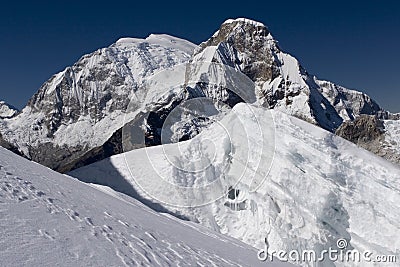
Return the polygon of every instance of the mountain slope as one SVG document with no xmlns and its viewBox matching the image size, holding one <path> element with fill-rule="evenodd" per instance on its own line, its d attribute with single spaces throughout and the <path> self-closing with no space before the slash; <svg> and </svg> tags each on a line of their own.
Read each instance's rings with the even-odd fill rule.
<svg viewBox="0 0 400 267">
<path fill-rule="evenodd" d="M 123 38 L 109 47 L 100 49 L 90 54 L 84 56 L 74 65 L 55 75 L 45 83 L 41 87 L 18 116 L 1 121 L 0 128 L 2 135 L 5 140 L 19 149 L 25 156 L 54 169 L 58 169 L 81 156 L 89 150 L 103 144 L 117 130 L 122 127 L 126 108 L 134 93 L 146 78 L 158 71 L 187 61 L 195 47 L 192 43 L 178 38 L 166 35 L 151 35 L 145 39 Z"/>
<path fill-rule="evenodd" d="M 187 266 L 271 266 L 258 261 L 256 251 L 243 243 L 210 231 L 193 223 L 181 221 L 172 217 L 154 212 L 137 201 L 105 187 L 84 184 L 34 163 L 21 158 L 0 147 L 0 233 L 2 237 L 0 241 L 0 258 L 3 266 L 174 266 L 182 265 Z M 291 266 L 275 262 L 273 266 Z"/>
<path fill-rule="evenodd" d="M 397 207 L 400 202 L 400 168 L 378 157 L 331 133 L 303 121 L 276 111 L 272 112 L 274 124 L 268 118 L 269 110 L 238 104 L 227 116 L 191 140 L 179 143 L 134 150 L 73 171 L 71 175 L 84 181 L 108 185 L 120 191 L 133 196 L 156 209 L 159 204 L 174 214 L 186 217 L 218 232 L 226 234 L 259 248 L 267 241 L 271 249 L 288 251 L 295 249 L 299 251 L 313 249 L 319 252 L 330 247 L 336 249 L 336 241 L 341 238 L 346 239 L 349 245 L 348 249 L 356 249 L 362 252 L 369 250 L 372 254 L 395 255 L 399 258 L 400 213 Z M 333 262 L 327 260 L 323 266 L 332 266 Z M 366 266 L 364 261 L 360 266 Z"/>
</svg>

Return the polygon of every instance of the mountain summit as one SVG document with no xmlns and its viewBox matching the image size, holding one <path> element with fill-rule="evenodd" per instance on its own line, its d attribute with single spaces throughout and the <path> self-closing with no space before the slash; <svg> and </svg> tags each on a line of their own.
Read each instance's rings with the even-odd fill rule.
<svg viewBox="0 0 400 267">
<path fill-rule="evenodd" d="M 185 40 L 166 35 L 151 35 L 145 39 L 123 38 L 107 48 L 103 48 L 82 57 L 72 66 L 53 76 L 41 86 L 37 93 L 30 99 L 27 105 L 18 116 L 0 122 L 0 131 L 6 141 L 29 158 L 57 170 L 61 170 L 72 161 L 77 160 L 89 150 L 95 147 L 100 146 L 117 130 L 123 126 L 123 117 L 128 104 L 134 93 L 145 79 L 158 71 L 186 62 L 190 57 L 195 45 Z"/>
<path fill-rule="evenodd" d="M 320 126 L 330 131 L 337 129 L 343 121 L 351 120 L 361 114 L 378 115 L 383 116 L 387 113 L 374 101 L 367 95 L 356 91 L 347 89 L 329 82 L 319 80 L 304 69 L 296 58 L 282 51 L 266 26 L 261 23 L 247 19 L 230 19 L 224 22 L 216 33 L 208 40 L 202 43 L 195 51 L 195 58 L 226 64 L 238 69 L 255 82 L 259 101 L 263 106 L 280 110 Z"/>
</svg>

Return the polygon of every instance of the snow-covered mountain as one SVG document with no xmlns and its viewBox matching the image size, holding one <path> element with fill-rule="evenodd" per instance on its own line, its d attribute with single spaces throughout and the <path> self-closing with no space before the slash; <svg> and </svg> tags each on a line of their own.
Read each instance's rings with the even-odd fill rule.
<svg viewBox="0 0 400 267">
<path fill-rule="evenodd" d="M 398 124 L 394 121 L 399 119 L 398 115 L 385 111 L 369 96 L 361 92 L 345 88 L 328 81 L 323 81 L 311 75 L 304 69 L 296 58 L 282 51 L 269 31 L 262 23 L 240 18 L 238 19 L 225 21 L 217 32 L 208 40 L 199 45 L 196 49 L 192 61 L 210 61 L 228 65 L 239 70 L 249 77 L 255 84 L 255 88 L 258 101 L 262 106 L 279 110 L 320 126 L 332 132 L 336 131 L 343 122 L 347 125 L 352 125 L 351 121 L 355 120 L 361 115 L 367 115 L 376 116 L 376 120 L 393 120 L 384 130 L 379 141 L 366 140 L 362 143 L 358 142 L 357 138 L 361 133 L 353 130 L 350 138 L 343 136 L 361 146 L 395 163 L 400 163 L 400 156 L 398 148 L 400 144 L 396 138 L 392 138 L 399 129 L 393 126 Z"/>
<path fill-rule="evenodd" d="M 5 118 L 10 118 L 14 116 L 18 113 L 18 110 L 14 107 L 10 105 L 5 102 L 0 100 L 0 119 Z"/>
<path fill-rule="evenodd" d="M 350 90 L 326 81 L 321 81 L 307 73 L 296 58 L 282 51 L 268 29 L 261 23 L 246 19 L 231 19 L 224 22 L 216 33 L 208 40 L 200 45 L 195 52 L 194 60 L 203 60 L 223 63 L 238 69 L 255 82 L 259 100 L 265 106 L 279 110 L 318 125 L 332 132 L 344 121 L 352 119 L 361 114 L 385 114 L 381 107 L 368 96 L 358 91 Z"/>
<path fill-rule="evenodd" d="M 239 241 L 214 232 L 194 223 L 180 220 L 168 215 L 155 212 L 136 200 L 107 188 L 83 183 L 22 158 L 0 147 L 0 235 L 0 260 L 2 266 L 292 266 L 288 264 L 276 262 L 272 265 L 257 261 L 257 250 Z"/>
<path fill-rule="evenodd" d="M 83 181 L 110 186 L 116 190 L 135 197 L 155 209 L 165 208 L 174 214 L 188 218 L 218 232 L 236 238 L 261 249 L 266 242 L 273 251 L 314 250 L 318 253 L 325 249 L 336 248 L 337 239 L 346 239 L 349 250 L 355 249 L 361 252 L 369 251 L 374 255 L 394 255 L 400 258 L 400 212 L 398 208 L 400 201 L 400 168 L 332 133 L 281 112 L 244 104 L 239 104 L 218 123 L 213 124 L 191 140 L 183 142 L 134 150 L 73 171 L 71 175 Z M 357 263 L 344 263 L 327 260 L 321 266 L 374 266 L 365 262 Z"/>
<path fill-rule="evenodd" d="M 62 167 L 75 160 L 94 147 L 100 146 L 117 130 L 123 126 L 123 119 L 128 103 L 145 78 L 158 71 L 187 61 L 192 53 L 195 45 L 187 41 L 167 35 L 151 35 L 145 39 L 123 38 L 107 48 L 103 48 L 84 56 L 74 65 L 51 77 L 30 100 L 28 104 L 19 115 L 13 118 L 1 121 L 0 129 L 4 139 L 22 152 L 25 156 L 54 169 L 62 170 Z"/>
<path fill-rule="evenodd" d="M 150 35 L 147 39 L 124 38 L 107 48 L 100 49 L 83 57 L 74 65 L 55 75 L 40 88 L 20 114 L 10 119 L 0 120 L 0 141 L 21 152 L 27 157 L 56 170 L 63 172 L 122 152 L 122 127 L 125 122 L 144 123 L 145 116 L 149 115 L 145 131 L 147 145 L 157 145 L 161 143 L 160 129 L 174 108 L 186 100 L 201 97 L 211 98 L 216 110 L 225 112 L 240 102 L 248 102 L 285 112 L 333 132 L 345 121 L 352 120 L 362 114 L 374 115 L 386 119 L 391 115 L 365 94 L 339 86 L 327 81 L 321 81 L 307 72 L 294 57 L 282 51 L 268 29 L 261 23 L 246 19 L 232 19 L 224 22 L 216 33 L 208 40 L 197 46 L 187 41 L 166 35 Z M 215 119 L 188 119 L 175 127 L 172 140 L 178 141 L 192 138 Z M 245 88 L 250 101 L 237 94 L 232 88 Z M 216 65 L 222 66 L 226 69 L 222 73 Z M 167 86 L 170 81 L 176 87 L 172 89 Z M 128 106 L 132 99 L 137 99 L 133 106 Z M 221 102 L 224 106 L 223 110 L 219 109 Z M 248 86 L 250 80 L 254 85 Z M 132 148 L 138 147 L 132 143 Z"/>
</svg>

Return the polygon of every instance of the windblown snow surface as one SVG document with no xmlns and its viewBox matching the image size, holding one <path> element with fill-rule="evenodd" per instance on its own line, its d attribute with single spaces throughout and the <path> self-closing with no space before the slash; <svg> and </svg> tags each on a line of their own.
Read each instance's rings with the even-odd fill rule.
<svg viewBox="0 0 400 267">
<path fill-rule="evenodd" d="M 400 260 L 400 168 L 381 158 L 325 130 L 286 114 L 244 104 L 239 104 L 218 123 L 213 124 L 194 139 L 176 144 L 169 144 L 130 151 L 73 171 L 71 175 L 85 181 L 108 185 L 119 191 L 135 196 L 154 206 L 160 203 L 172 213 L 178 214 L 220 233 L 239 239 L 256 248 L 262 248 L 266 242 L 271 250 L 313 250 L 319 252 L 325 249 L 337 248 L 337 239 L 346 239 L 348 243 L 347 250 L 354 249 L 362 252 L 367 250 L 376 255 L 394 255 Z M 335 262 L 327 259 L 316 266 L 362 266 L 383 265 L 375 263 Z M 214 192 L 224 187 L 226 194 L 213 202 Z M 188 191 L 187 187 L 209 189 Z M 215 181 L 219 181 L 211 187 L 205 186 Z M 303 265 L 315 265 L 303 261 Z M 273 123 L 267 117 L 272 116 Z"/>
<path fill-rule="evenodd" d="M 0 148 L 0 266 L 7 266 L 261 266 L 261 262 L 257 261 L 257 251 L 244 243 L 209 230 L 195 223 L 182 221 L 171 216 L 155 212 L 136 200 L 114 191 L 107 187 L 85 184 L 65 175 L 60 174 L 38 164 L 26 160 L 1 147 Z M 289 266 L 289 264 L 275 262 L 264 266 Z"/>
</svg>

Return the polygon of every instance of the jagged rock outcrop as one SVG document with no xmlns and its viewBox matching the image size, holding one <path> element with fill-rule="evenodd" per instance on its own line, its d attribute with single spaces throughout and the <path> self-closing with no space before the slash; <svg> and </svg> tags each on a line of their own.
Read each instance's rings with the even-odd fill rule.
<svg viewBox="0 0 400 267">
<path fill-rule="evenodd" d="M 398 140 L 390 140 L 388 137 L 387 129 L 385 129 L 385 125 L 388 121 L 379 120 L 378 116 L 368 115 L 361 115 L 356 118 L 352 121 L 345 122 L 336 130 L 336 134 L 344 138 L 373 153 L 383 157 L 394 163 L 400 163 L 400 154 L 396 151 L 396 147 L 400 147 L 400 144 L 397 144 Z"/>
<path fill-rule="evenodd" d="M 375 116 L 361 115 L 355 120 L 344 123 L 337 129 L 336 134 L 348 140 L 361 146 L 367 145 L 375 141 L 379 141 L 379 142 L 384 140 L 384 123 Z"/>
</svg>

